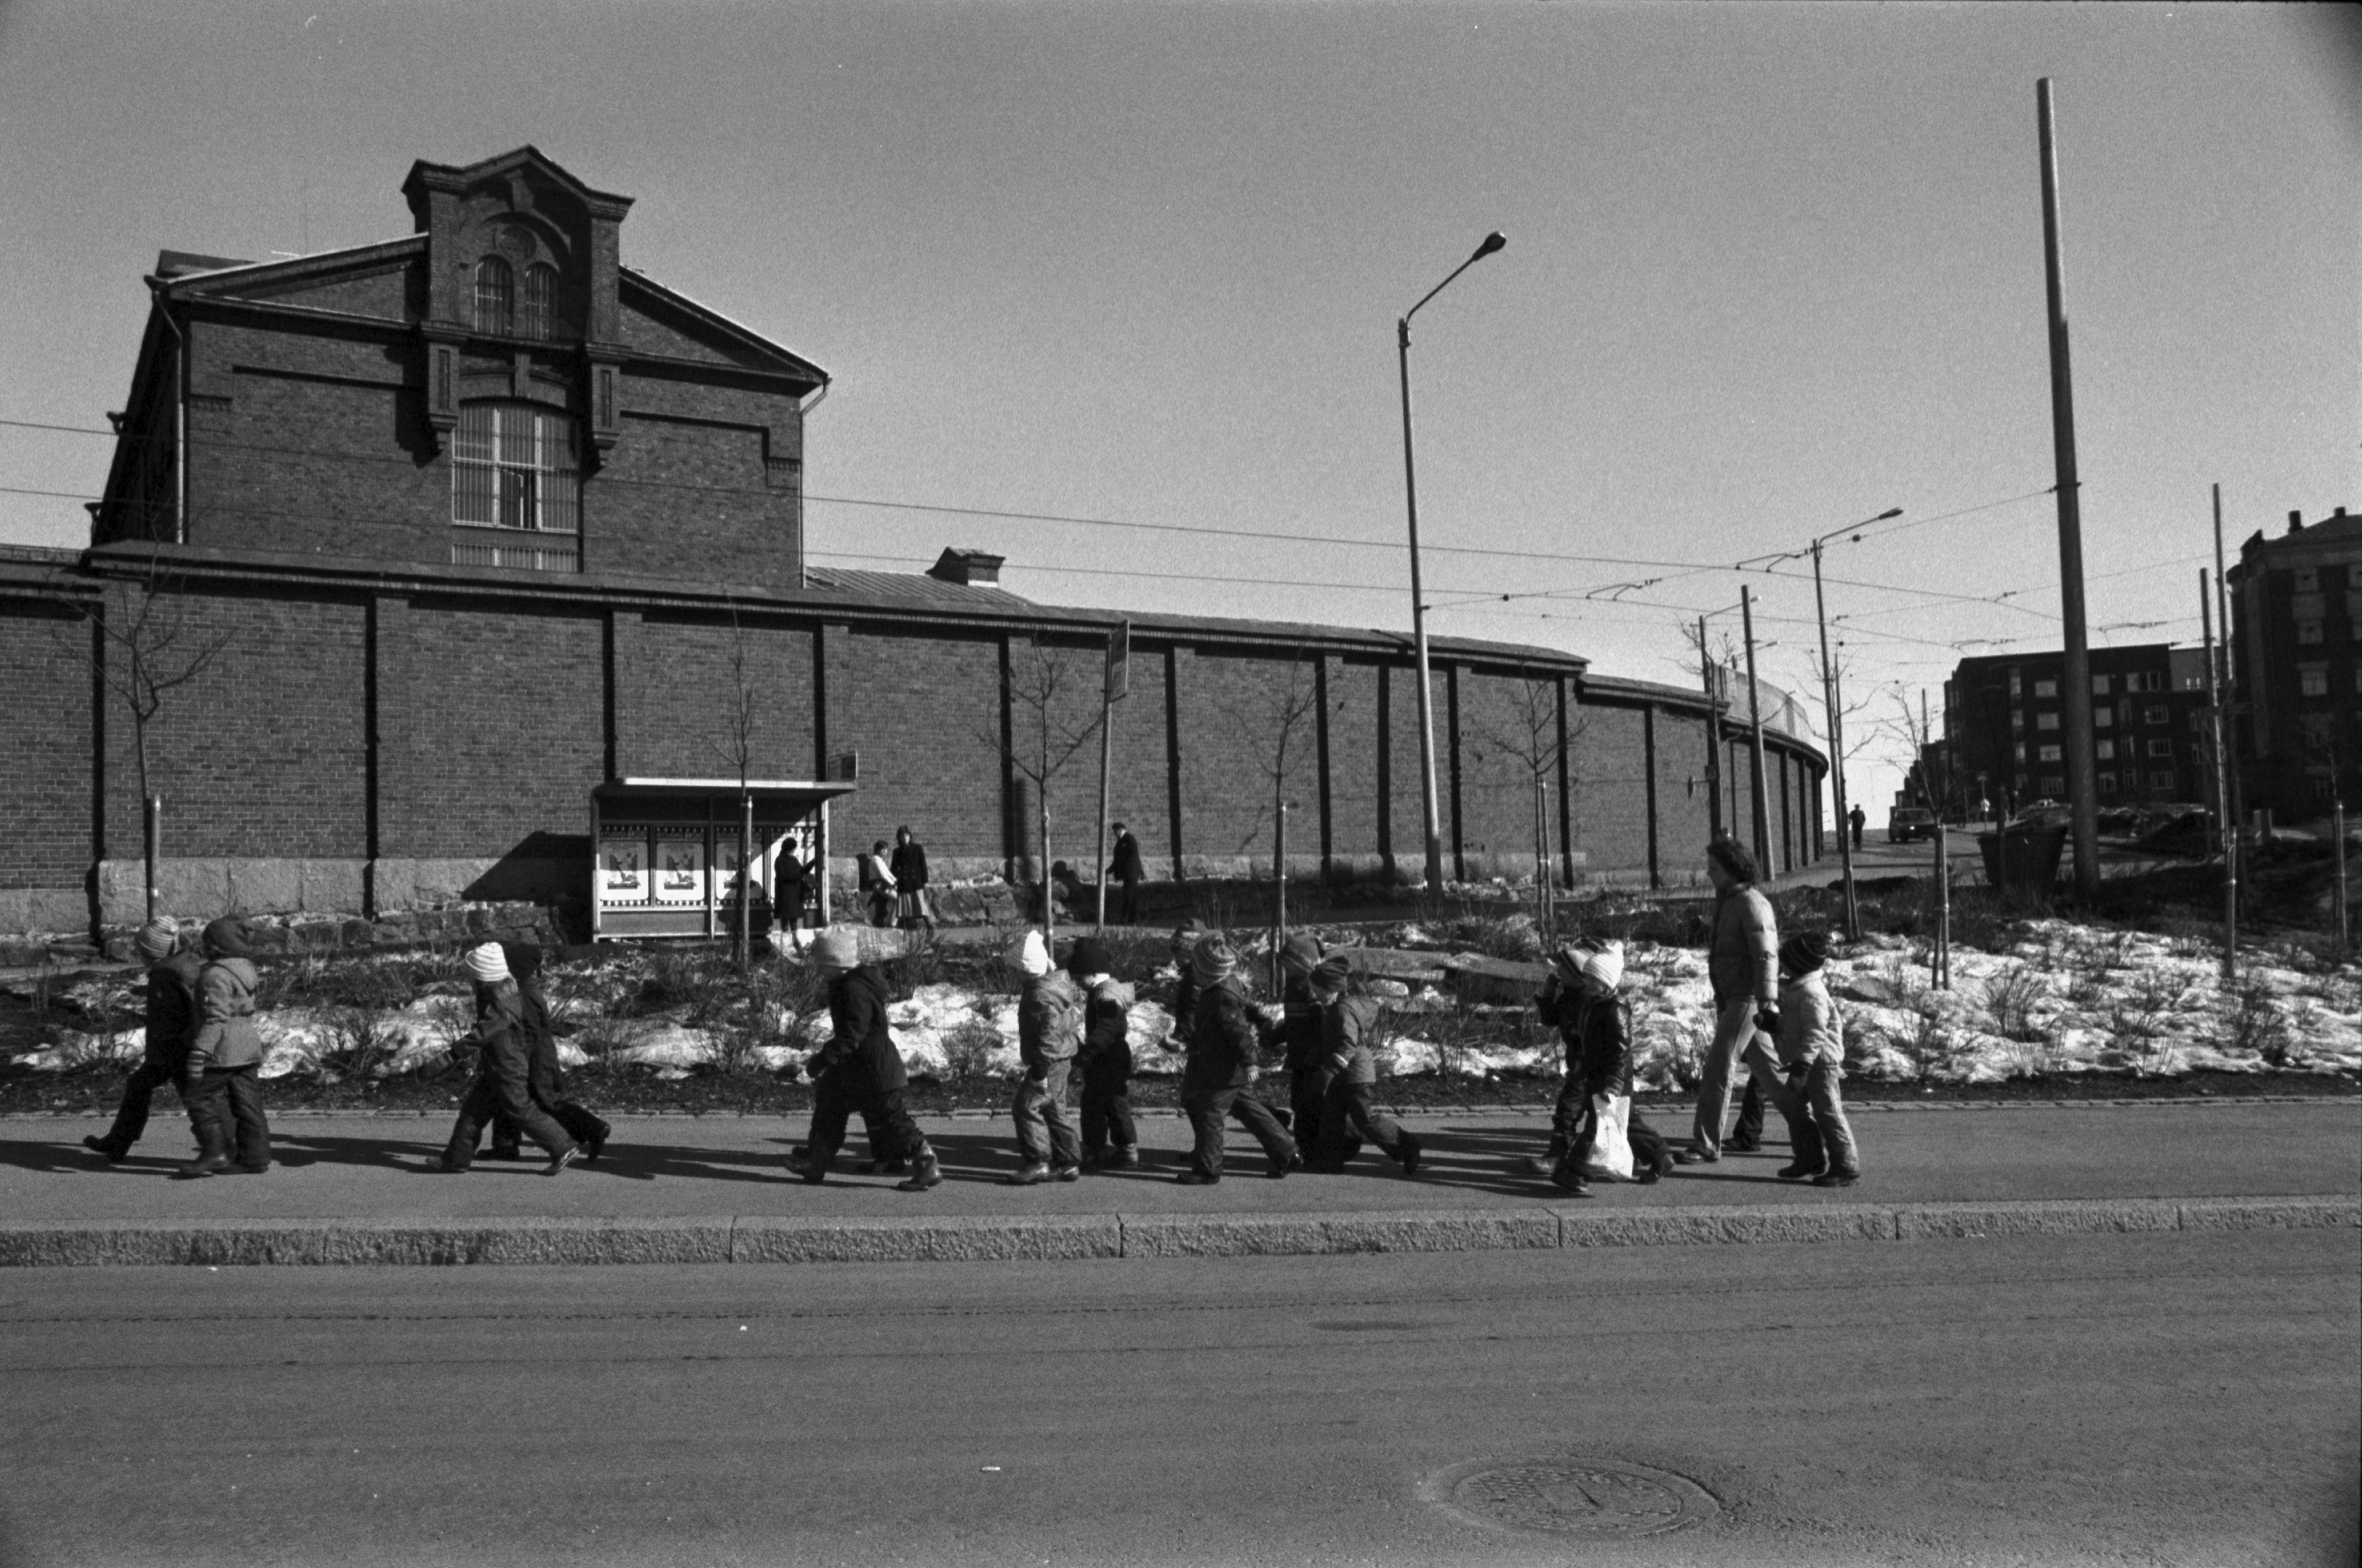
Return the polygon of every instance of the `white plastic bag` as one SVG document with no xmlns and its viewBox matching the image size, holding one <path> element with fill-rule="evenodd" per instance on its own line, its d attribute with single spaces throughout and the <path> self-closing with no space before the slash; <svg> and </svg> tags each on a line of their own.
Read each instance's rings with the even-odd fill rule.
<svg viewBox="0 0 2362 1568">
<path fill-rule="evenodd" d="M 1630 1095 L 1601 1094 L 1593 1096 L 1590 1104 L 1594 1129 L 1589 1153 L 1584 1167 L 1587 1175 L 1629 1181 L 1635 1173 L 1628 1132 L 1628 1120 L 1631 1104 Z"/>
</svg>

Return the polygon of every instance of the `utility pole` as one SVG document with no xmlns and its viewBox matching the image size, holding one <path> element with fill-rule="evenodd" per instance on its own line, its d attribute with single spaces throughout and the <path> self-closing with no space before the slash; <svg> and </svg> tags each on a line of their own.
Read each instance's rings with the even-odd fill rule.
<svg viewBox="0 0 2362 1568">
<path fill-rule="evenodd" d="M 2069 326 L 2064 308 L 2058 186 L 2051 82 L 2047 77 L 2037 82 L 2037 111 L 2052 401 L 2054 449 L 2064 646 L 2062 668 L 2068 789 L 2077 892 L 2087 902 L 2097 895 L 2099 875 L 2096 820 L 2096 767 L 2071 385 Z"/>
<path fill-rule="evenodd" d="M 1844 773 L 1841 711 L 1836 667 L 1830 658 L 1822 575 L 1823 541 L 1816 539 L 1812 546 L 1817 620 L 1824 683 L 1825 711 L 1830 752 L 1829 761 L 1837 830 L 1839 841 L 1848 940 L 1860 939 L 1859 914 Z"/>
<path fill-rule="evenodd" d="M 2237 911 L 2236 826 L 2232 815 L 2226 745 L 2228 727 L 2222 680 L 2218 679 L 2213 600 L 2205 569 L 2200 569 L 2202 616 L 2207 669 L 2208 699 L 2215 777 L 2214 784 L 2224 860 L 2223 899 L 2224 904 L 2223 985 L 2227 989 L 2236 986 Z"/>
<path fill-rule="evenodd" d="M 1749 690 L 1752 758 L 1751 808 L 1756 857 L 1766 877 L 1775 874 L 1771 856 L 1764 740 L 1751 613 L 1751 586 L 1742 585 L 1741 603 Z"/>
<path fill-rule="evenodd" d="M 2221 687 L 2224 764 L 2228 778 L 2228 807 L 2231 841 L 2226 852 L 2235 896 L 2238 864 L 2246 856 L 2244 783 L 2238 755 L 2238 690 L 2233 650 L 2234 633 L 2224 560 L 2221 489 L 2218 482 L 2212 487 L 2213 517 L 2215 571 L 2216 619 L 2220 635 Z"/>
<path fill-rule="evenodd" d="M 1710 838 L 1719 838 L 1723 833 L 1721 760 L 1722 741 L 1720 731 L 1716 671 L 1707 643 L 1706 618 L 1701 614 L 1697 622 L 1703 688 L 1705 701 L 1706 774 L 1710 803 Z"/>
</svg>

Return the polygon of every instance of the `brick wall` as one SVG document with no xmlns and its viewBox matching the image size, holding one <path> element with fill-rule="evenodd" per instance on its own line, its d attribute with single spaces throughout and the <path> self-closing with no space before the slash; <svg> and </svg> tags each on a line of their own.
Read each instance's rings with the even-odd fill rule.
<svg viewBox="0 0 2362 1568">
<path fill-rule="evenodd" d="M 743 650 L 743 678 L 754 701 L 749 730 L 750 778 L 799 780 L 815 777 L 814 695 L 811 677 L 815 626 L 741 614 L 736 625 L 715 614 L 667 612 L 635 615 L 630 649 L 617 657 L 615 717 L 618 776 L 734 778 L 737 772 L 735 712 L 740 687 L 739 656 Z"/>
<path fill-rule="evenodd" d="M 1540 767 L 1549 792 L 1549 844 L 1554 849 L 1557 838 L 1559 682 L 1555 672 L 1520 672 L 1478 667 L 1462 668 L 1457 679 L 1459 743 L 1458 799 L 1461 825 L 1458 847 L 1470 877 L 1531 876 L 1535 858 L 1535 767 Z"/>
<path fill-rule="evenodd" d="M 838 856 L 853 856 L 907 823 L 929 853 L 932 866 L 952 861 L 1000 864 L 1005 853 L 999 733 L 1000 638 L 996 635 L 882 635 L 833 627 L 826 675 L 828 745 L 832 751 L 858 750 L 861 775 L 857 795 L 832 811 L 833 850 Z"/>
<path fill-rule="evenodd" d="M 1232 867 L 1251 860 L 1267 870 L 1273 852 L 1276 798 L 1292 803 L 1290 856 L 1318 856 L 1318 726 L 1316 667 L 1310 658 L 1250 656 L 1201 649 L 1187 665 L 1187 678 L 1181 687 L 1177 725 L 1185 823 L 1184 864 L 1204 861 L 1209 867 Z"/>
<path fill-rule="evenodd" d="M 1648 865 L 1647 711 L 1639 707 L 1590 702 L 1570 713 L 1570 759 L 1575 804 L 1575 847 L 1585 853 L 1584 874 L 1647 872 Z"/>
<path fill-rule="evenodd" d="M 79 888 L 92 858 L 92 630 L 71 609 L 47 601 L 0 596 L 0 734 L 7 738 L 0 746 L 0 889 Z"/>
</svg>

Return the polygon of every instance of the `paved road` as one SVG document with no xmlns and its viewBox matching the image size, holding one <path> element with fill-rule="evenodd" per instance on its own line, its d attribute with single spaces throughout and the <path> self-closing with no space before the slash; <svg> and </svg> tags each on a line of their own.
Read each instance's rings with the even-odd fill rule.
<svg viewBox="0 0 2362 1568">
<path fill-rule="evenodd" d="M 1 1276 L 0 1562 L 17 1565 L 587 1563 L 1088 1563 L 2307 1564 L 2351 1561 L 2362 1389 L 2362 1235 L 2335 1231 L 1946 1242 L 1870 1248 L 1789 1247 L 1139 1263 L 549 1270 L 28 1270 Z M 1422 1483 L 1467 1461 L 1611 1457 L 1694 1478 L 1719 1507 L 1706 1522 L 1642 1541 L 1582 1541 L 1474 1524 L 1420 1497 Z"/>
</svg>

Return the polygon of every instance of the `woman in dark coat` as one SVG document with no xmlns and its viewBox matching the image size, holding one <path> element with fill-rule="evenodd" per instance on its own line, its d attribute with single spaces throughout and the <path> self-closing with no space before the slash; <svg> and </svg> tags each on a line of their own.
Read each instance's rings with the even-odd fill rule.
<svg viewBox="0 0 2362 1568">
<path fill-rule="evenodd" d="M 929 882 L 926 854 L 907 825 L 898 828 L 896 843 L 889 864 L 897 900 L 896 923 L 901 929 L 933 929 L 933 925 L 925 891 Z"/>
</svg>

